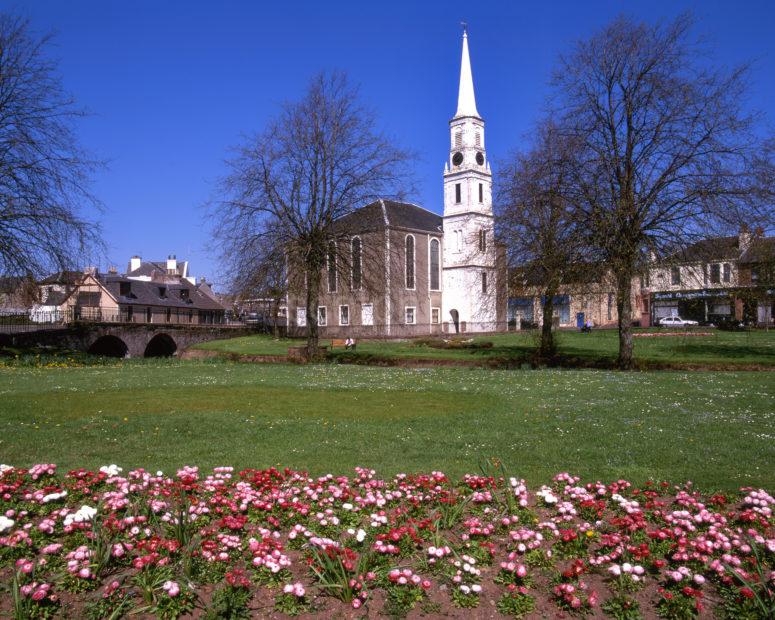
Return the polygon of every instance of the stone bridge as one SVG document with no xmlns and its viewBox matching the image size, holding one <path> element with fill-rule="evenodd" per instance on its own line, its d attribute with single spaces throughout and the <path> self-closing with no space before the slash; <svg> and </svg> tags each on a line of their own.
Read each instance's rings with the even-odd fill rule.
<svg viewBox="0 0 775 620">
<path fill-rule="evenodd" d="M 192 345 L 207 341 L 254 334 L 255 330 L 241 326 L 231 327 L 215 325 L 198 325 L 111 323 L 87 322 L 89 323 L 75 323 L 55 329 L 50 328 L 18 333 L 0 334 L 0 340 L 12 346 L 51 346 L 83 351 L 94 354 L 115 357 L 164 357 L 176 355 Z"/>
</svg>

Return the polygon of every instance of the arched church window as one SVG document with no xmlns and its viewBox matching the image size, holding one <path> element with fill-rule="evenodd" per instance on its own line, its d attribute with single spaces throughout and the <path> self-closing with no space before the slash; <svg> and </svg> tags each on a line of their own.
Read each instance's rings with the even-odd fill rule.
<svg viewBox="0 0 775 620">
<path fill-rule="evenodd" d="M 475 144 L 477 147 L 481 147 L 481 135 L 478 131 L 475 135 Z"/>
<path fill-rule="evenodd" d="M 459 131 L 455 133 L 455 146 L 458 147 L 462 146 L 462 133 L 463 132 Z"/>
<path fill-rule="evenodd" d="M 337 288 L 337 276 L 336 253 L 336 244 L 334 241 L 330 241 L 328 246 L 327 259 L 327 270 L 328 288 L 329 292 L 336 292 Z"/>
<path fill-rule="evenodd" d="M 432 239 L 430 243 L 430 290 L 440 290 L 440 244 L 438 239 Z"/>
<path fill-rule="evenodd" d="M 413 235 L 407 235 L 405 239 L 405 285 L 407 289 L 415 289 L 415 239 Z"/>
<path fill-rule="evenodd" d="M 362 272 L 362 254 L 361 239 L 358 237 L 354 237 L 351 242 L 352 266 L 352 271 L 351 278 L 353 290 L 361 290 Z"/>
</svg>

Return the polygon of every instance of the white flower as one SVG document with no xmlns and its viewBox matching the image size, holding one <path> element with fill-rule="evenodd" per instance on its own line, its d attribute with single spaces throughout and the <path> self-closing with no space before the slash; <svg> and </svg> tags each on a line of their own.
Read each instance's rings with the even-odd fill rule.
<svg viewBox="0 0 775 620">
<path fill-rule="evenodd" d="M 13 466 L 8 465 L 4 464 L 0 464 L 0 476 L 7 472 L 8 471 L 14 470 Z"/>
<path fill-rule="evenodd" d="M 105 473 L 109 476 L 117 476 L 124 470 L 115 464 L 110 464 L 112 465 L 104 466 L 100 467 L 99 472 Z"/>
<path fill-rule="evenodd" d="M 4 532 L 12 528 L 14 524 L 14 520 L 8 518 L 0 514 L 0 533 Z"/>
<path fill-rule="evenodd" d="M 81 523 L 90 521 L 97 513 L 96 509 L 87 505 L 83 505 L 79 510 L 74 513 L 71 513 L 66 516 L 64 520 L 64 527 L 68 527 L 74 523 Z"/>
<path fill-rule="evenodd" d="M 357 531 L 356 538 L 357 542 L 361 543 L 362 542 L 363 542 L 366 537 L 367 533 L 364 529 L 360 529 Z"/>
<path fill-rule="evenodd" d="M 67 496 L 67 492 L 68 491 L 64 490 L 59 493 L 52 493 L 47 495 L 42 498 L 42 503 L 47 503 L 58 500 Z"/>
</svg>

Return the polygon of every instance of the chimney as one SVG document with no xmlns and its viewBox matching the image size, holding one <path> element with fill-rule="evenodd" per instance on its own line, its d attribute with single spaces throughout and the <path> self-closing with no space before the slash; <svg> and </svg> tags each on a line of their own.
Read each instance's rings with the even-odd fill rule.
<svg viewBox="0 0 775 620">
<path fill-rule="evenodd" d="M 129 267 L 129 271 L 132 272 L 140 268 L 142 261 L 141 257 L 136 255 L 131 257 Z"/>
<path fill-rule="evenodd" d="M 167 261 L 167 274 L 172 275 L 177 275 L 177 261 L 175 255 L 169 255 Z"/>
<path fill-rule="evenodd" d="M 743 225 L 740 230 L 738 237 L 738 248 L 741 254 L 745 253 L 749 249 L 751 244 L 752 236 L 750 230 L 747 225 Z"/>
<path fill-rule="evenodd" d="M 117 267 L 114 265 L 110 265 L 108 268 L 108 273 L 111 274 L 117 274 Z"/>
<path fill-rule="evenodd" d="M 92 275 L 92 276 L 96 275 L 98 271 L 96 267 L 94 266 L 87 266 L 84 270 L 84 274 L 87 275 Z"/>
</svg>

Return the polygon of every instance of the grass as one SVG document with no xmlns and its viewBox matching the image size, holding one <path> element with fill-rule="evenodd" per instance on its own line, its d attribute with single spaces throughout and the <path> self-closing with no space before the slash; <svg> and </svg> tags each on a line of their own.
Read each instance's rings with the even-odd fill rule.
<svg viewBox="0 0 775 620">
<path fill-rule="evenodd" d="M 387 476 L 396 472 L 440 469 L 454 476 L 477 470 L 484 458 L 501 458 L 508 472 L 539 484 L 565 469 L 591 479 L 649 479 L 692 480 L 703 490 L 731 490 L 747 484 L 775 489 L 775 381 L 769 372 L 669 372 L 631 373 L 556 370 L 516 371 L 452 368 L 413 369 L 331 365 L 285 365 L 160 361 L 85 368 L 0 368 L 0 462 L 23 466 L 38 462 L 56 462 L 65 468 L 94 467 L 109 463 L 171 472 L 182 465 L 256 467 L 279 465 L 308 469 L 313 474 L 351 472 L 355 465 L 371 466 Z"/>
<path fill-rule="evenodd" d="M 714 330 L 711 336 L 687 336 L 635 338 L 635 355 L 638 360 L 645 363 L 755 365 L 775 367 L 775 331 L 726 332 Z M 537 332 L 516 333 L 474 337 L 473 342 L 493 342 L 492 349 L 442 349 L 426 346 L 412 340 L 359 340 L 356 353 L 351 353 L 338 349 L 332 353 L 335 358 L 349 357 L 414 358 L 430 359 L 526 361 L 531 358 L 536 345 Z M 588 335 L 573 331 L 557 332 L 560 356 L 588 362 L 614 362 L 618 349 L 618 336 L 616 330 L 598 330 Z M 195 347 L 208 350 L 249 355 L 285 355 L 289 346 L 300 346 L 304 341 L 287 339 L 275 340 L 271 336 L 257 335 L 205 343 Z M 331 341 L 323 340 L 321 344 L 328 345 Z M 648 330 L 635 330 L 640 333 Z"/>
</svg>

